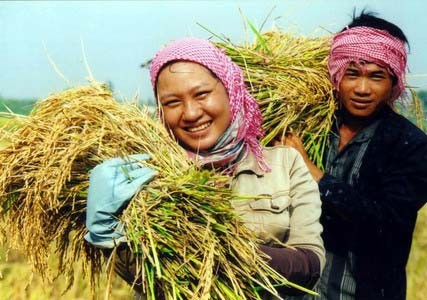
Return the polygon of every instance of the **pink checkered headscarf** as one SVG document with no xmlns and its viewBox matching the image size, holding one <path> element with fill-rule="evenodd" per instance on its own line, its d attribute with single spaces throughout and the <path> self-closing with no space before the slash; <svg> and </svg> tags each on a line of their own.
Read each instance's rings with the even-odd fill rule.
<svg viewBox="0 0 427 300">
<path fill-rule="evenodd" d="M 358 64 L 365 62 L 375 63 L 380 66 L 388 69 L 389 73 L 397 78 L 397 83 L 392 90 L 391 100 L 394 101 L 401 95 L 405 87 L 405 76 L 406 70 L 407 54 L 404 41 L 401 40 L 391 35 L 386 31 L 364 26 L 357 26 L 345 30 L 334 37 L 330 53 L 328 64 L 329 73 L 332 83 L 338 91 L 344 73 L 351 62 Z"/>
<path fill-rule="evenodd" d="M 245 85 L 241 69 L 220 49 L 208 40 L 190 37 L 177 40 L 170 43 L 164 48 L 157 52 L 152 61 L 150 69 L 151 82 L 154 91 L 156 91 L 157 78 L 162 67 L 171 62 L 176 61 L 188 61 L 197 63 L 209 69 L 223 84 L 227 91 L 230 100 L 231 118 L 231 124 L 225 134 L 232 135 L 233 138 L 224 139 L 223 137 L 217 142 L 222 145 L 217 145 L 216 150 L 202 156 L 197 153 L 197 159 L 203 163 L 219 162 L 223 164 L 241 154 L 232 149 L 236 149 L 236 145 L 240 144 L 243 145 L 242 150 L 246 151 L 250 150 L 255 156 L 260 167 L 265 170 L 269 169 L 262 153 L 262 148 L 258 139 L 263 136 L 262 117 L 257 102 L 249 93 Z"/>
</svg>

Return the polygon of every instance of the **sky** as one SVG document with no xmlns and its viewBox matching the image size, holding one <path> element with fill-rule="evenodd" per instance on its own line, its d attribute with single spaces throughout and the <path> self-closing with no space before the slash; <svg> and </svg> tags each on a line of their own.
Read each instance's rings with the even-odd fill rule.
<svg viewBox="0 0 427 300">
<path fill-rule="evenodd" d="M 386 0 L 334 0 L 230 1 L 213 1 L 0 1 L 0 96 L 4 98 L 29 99 L 40 99 L 69 87 L 87 83 L 89 73 L 85 61 L 96 81 L 111 82 L 118 99 L 130 99 L 137 95 L 142 102 L 153 97 L 149 81 L 148 70 L 141 68 L 141 64 L 148 60 L 165 44 L 172 40 L 186 36 L 208 38 L 212 35 L 198 24 L 202 24 L 216 33 L 227 37 L 237 44 L 252 40 L 253 36 L 246 34 L 242 14 L 258 28 L 268 30 L 275 26 L 298 35 L 317 36 L 337 32 L 350 22 L 353 9 L 359 12 L 364 8 L 377 12 L 379 16 L 398 25 L 410 40 L 410 53 L 408 57 L 409 74 L 408 81 L 410 85 L 427 89 L 427 1 L 421 0 L 392 1 Z"/>
</svg>

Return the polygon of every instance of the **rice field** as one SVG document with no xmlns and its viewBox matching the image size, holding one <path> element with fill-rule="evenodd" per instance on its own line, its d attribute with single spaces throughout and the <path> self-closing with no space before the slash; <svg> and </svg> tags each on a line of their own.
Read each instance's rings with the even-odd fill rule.
<svg viewBox="0 0 427 300">
<path fill-rule="evenodd" d="M 91 299 L 92 296 L 89 279 L 86 277 L 81 276 L 82 272 L 80 268 L 75 268 L 75 282 L 71 288 L 65 292 L 67 284 L 65 278 L 61 276 L 49 283 L 42 281 L 41 277 L 37 274 L 33 274 L 30 265 L 26 263 L 26 259 L 20 252 L 9 252 L 7 261 L 4 259 L 6 254 L 4 248 L 0 248 L 0 299 L 5 300 L 53 300 L 64 299 L 71 300 L 80 300 Z M 110 299 L 116 300 L 123 300 L 132 299 L 132 293 L 130 287 L 119 278 L 115 277 L 112 283 L 112 287 Z M 98 292 L 94 295 L 94 299 L 104 299 L 108 280 L 105 275 L 101 280 L 98 288 Z M 52 259 L 51 264 L 54 265 L 58 263 Z"/>
<path fill-rule="evenodd" d="M 408 282 L 407 299 L 410 300 L 422 300 L 426 298 L 427 286 L 427 251 L 426 253 L 427 245 L 427 205 L 425 205 L 419 212 L 409 260 L 407 267 Z"/>
</svg>

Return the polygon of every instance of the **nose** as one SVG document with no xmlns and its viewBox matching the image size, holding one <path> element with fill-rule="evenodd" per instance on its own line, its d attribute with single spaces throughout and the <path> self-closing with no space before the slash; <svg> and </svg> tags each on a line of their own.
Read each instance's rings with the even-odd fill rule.
<svg viewBox="0 0 427 300">
<path fill-rule="evenodd" d="M 370 82 L 369 83 L 369 78 L 364 77 L 360 77 L 357 81 L 354 89 L 355 93 L 359 95 L 369 95 L 371 91 Z"/>
<path fill-rule="evenodd" d="M 194 100 L 189 100 L 185 102 L 182 118 L 184 121 L 191 122 L 198 120 L 203 114 L 203 110 L 200 103 L 198 101 Z"/>
</svg>

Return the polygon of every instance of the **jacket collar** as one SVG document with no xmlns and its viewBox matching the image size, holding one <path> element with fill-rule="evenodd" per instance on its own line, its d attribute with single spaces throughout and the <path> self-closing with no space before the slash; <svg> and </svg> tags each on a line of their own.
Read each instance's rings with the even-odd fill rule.
<svg viewBox="0 0 427 300">
<path fill-rule="evenodd" d="M 238 164 L 234 174 L 236 176 L 241 173 L 246 172 L 250 172 L 254 173 L 258 176 L 262 176 L 266 173 L 259 166 L 257 161 L 256 158 L 251 151 L 248 151 L 247 156 L 242 159 Z"/>
</svg>

